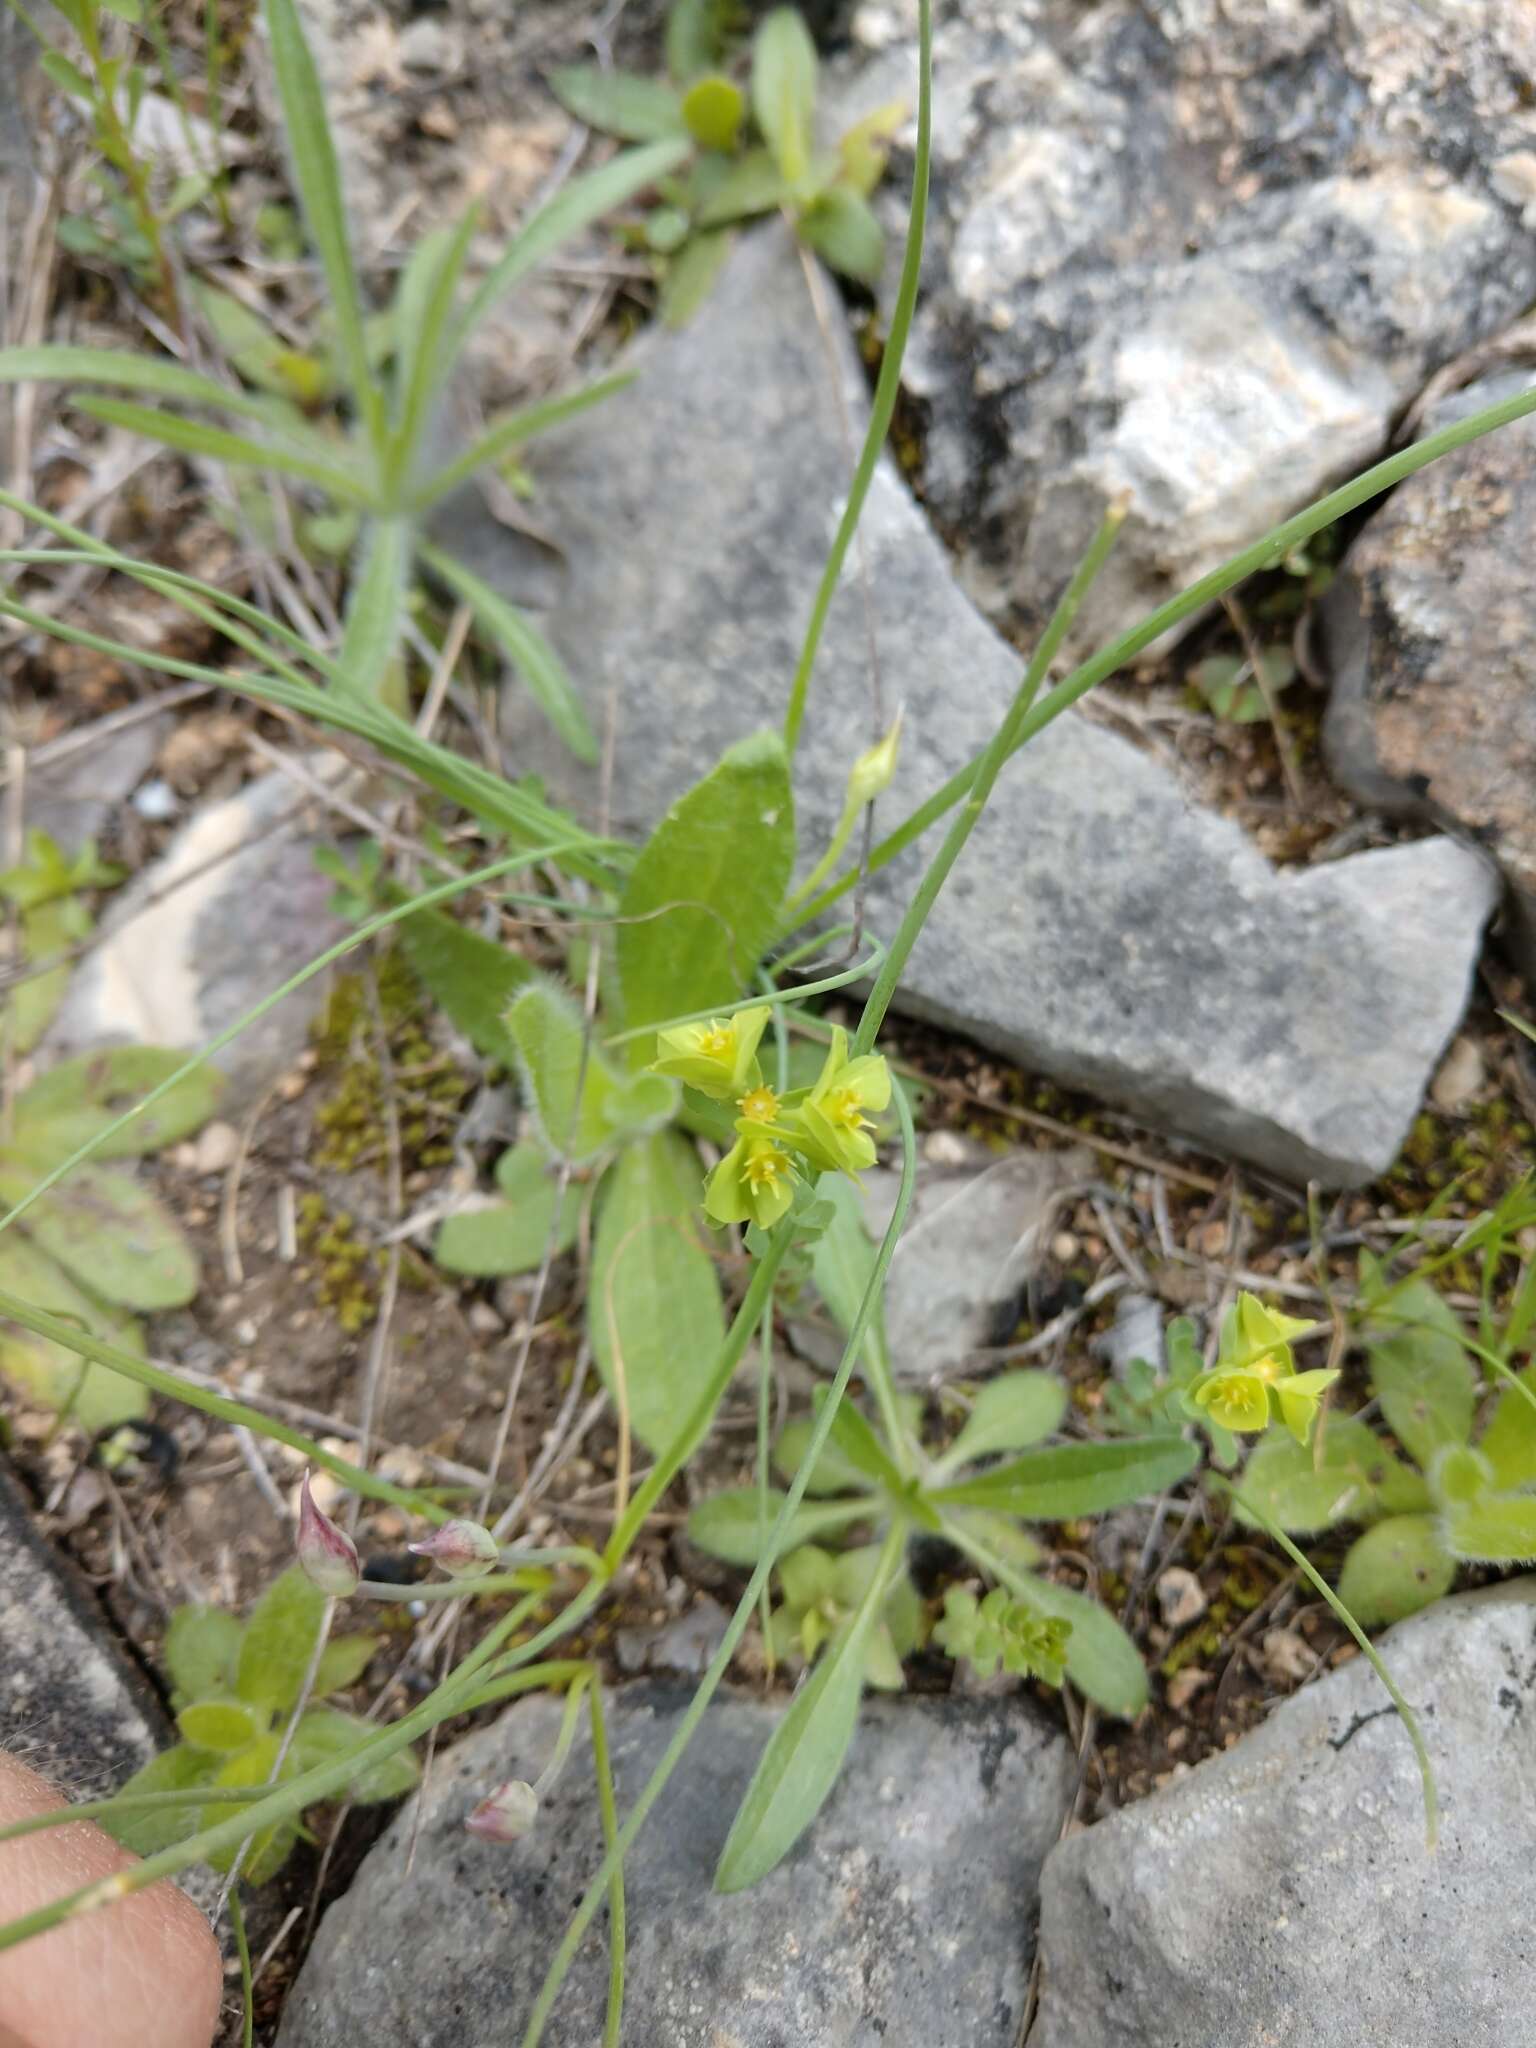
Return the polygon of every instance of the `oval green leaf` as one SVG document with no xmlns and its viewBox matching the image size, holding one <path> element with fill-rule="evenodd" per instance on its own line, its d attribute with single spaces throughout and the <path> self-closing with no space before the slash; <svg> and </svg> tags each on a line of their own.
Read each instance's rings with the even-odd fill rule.
<svg viewBox="0 0 1536 2048">
<path fill-rule="evenodd" d="M 1196 1446 L 1179 1437 L 1167 1436 L 1097 1444 L 1070 1444 L 1030 1453 L 979 1478 L 933 1491 L 930 1497 L 936 1504 L 983 1507 L 1033 1520 L 1058 1520 L 1099 1512 L 1166 1489 L 1188 1476 L 1199 1460 Z"/>
<path fill-rule="evenodd" d="M 959 1466 L 988 1455 L 1025 1448 L 1053 1433 L 1059 1426 L 1067 1408 L 1067 1389 L 1057 1377 L 1044 1371 L 1026 1370 L 1004 1374 L 984 1384 L 978 1391 L 965 1424 L 943 1458 L 945 1469 Z"/>
<path fill-rule="evenodd" d="M 750 1568 L 760 1560 L 764 1539 L 770 1532 L 787 1496 L 775 1488 L 768 1489 L 765 1506 L 755 1486 L 724 1490 L 699 1503 L 688 1517 L 687 1532 L 691 1541 L 710 1554 L 738 1567 Z M 781 1555 L 876 1516 L 876 1504 L 868 1498 L 847 1501 L 803 1502 L 790 1520 L 781 1548 Z"/>
<path fill-rule="evenodd" d="M 1345 1559 L 1338 1585 L 1339 1596 L 1361 1627 L 1374 1628 L 1401 1620 L 1446 1594 L 1455 1578 L 1456 1561 L 1445 1548 L 1436 1518 L 1428 1514 L 1392 1515 L 1364 1533 L 1352 1546 Z"/>
</svg>

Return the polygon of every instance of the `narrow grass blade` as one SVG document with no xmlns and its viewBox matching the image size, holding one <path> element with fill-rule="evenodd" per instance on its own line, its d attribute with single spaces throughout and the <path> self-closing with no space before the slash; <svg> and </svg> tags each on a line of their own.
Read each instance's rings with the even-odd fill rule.
<svg viewBox="0 0 1536 2048">
<path fill-rule="evenodd" d="M 449 366 L 480 322 L 515 283 L 567 239 L 685 162 L 692 148 L 686 137 L 625 151 L 597 169 L 570 181 L 515 237 L 477 289 L 448 356 Z"/>
<path fill-rule="evenodd" d="M 582 762 L 596 761 L 597 747 L 590 723 L 562 663 L 544 636 L 494 589 L 450 555 L 434 547 L 422 547 L 422 560 L 471 608 L 479 625 L 490 635 L 511 662 L 565 744 Z"/>
<path fill-rule="evenodd" d="M 354 399 L 376 453 L 380 452 L 383 424 L 382 398 L 371 371 L 365 340 L 362 303 L 350 246 L 338 166 L 322 89 L 294 0 L 264 0 L 274 74 L 282 105 L 289 155 L 303 212 L 327 280 L 340 350 Z"/>
<path fill-rule="evenodd" d="M 468 480 L 478 470 L 499 460 L 519 446 L 619 392 L 634 381 L 634 372 L 620 372 L 597 380 L 577 390 L 498 414 L 464 454 L 431 477 L 413 497 L 413 508 L 422 511 Z"/>
<path fill-rule="evenodd" d="M 433 401 L 443 382 L 443 338 L 449 328 L 471 240 L 479 218 L 478 204 L 466 208 L 456 228 L 441 240 L 442 246 L 419 291 L 407 290 L 408 270 L 396 306 L 396 366 L 402 397 L 389 455 L 386 484 L 394 492 L 412 472 L 420 438 L 429 421 Z"/>
<path fill-rule="evenodd" d="M 355 474 L 286 441 L 260 442 L 233 431 L 189 420 L 169 411 L 82 393 L 73 400 L 78 409 L 105 421 L 139 433 L 177 451 L 200 455 L 230 465 L 278 472 L 318 484 L 340 502 L 366 508 L 370 495 Z"/>
<path fill-rule="evenodd" d="M 275 403 L 270 396 L 260 396 L 229 387 L 185 368 L 166 358 L 101 348 L 65 345 L 43 345 L 0 350 L 0 382 L 39 381 L 104 384 L 211 407 L 276 426 L 289 425 L 299 417 L 289 408 Z"/>
<path fill-rule="evenodd" d="M 361 566 L 350 591 L 343 639 L 337 655 L 338 685 L 364 698 L 378 698 L 387 671 L 399 645 L 403 611 L 413 554 L 413 528 L 408 520 L 391 518 L 370 522 L 361 541 Z"/>
</svg>

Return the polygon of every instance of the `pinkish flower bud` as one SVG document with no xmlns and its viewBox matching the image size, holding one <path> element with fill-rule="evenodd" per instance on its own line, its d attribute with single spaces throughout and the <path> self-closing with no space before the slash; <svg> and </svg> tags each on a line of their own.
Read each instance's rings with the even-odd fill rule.
<svg viewBox="0 0 1536 2048">
<path fill-rule="evenodd" d="M 489 1573 L 500 1559 L 500 1547 L 491 1532 L 480 1524 L 462 1518 L 446 1523 L 425 1540 L 406 1546 L 412 1553 L 430 1558 L 452 1577 L 478 1577 Z"/>
<path fill-rule="evenodd" d="M 299 1529 L 297 1539 L 297 1560 L 303 1572 L 316 1587 L 329 1597 L 341 1598 L 350 1595 L 358 1585 L 361 1575 L 358 1551 L 349 1537 L 319 1509 L 313 1498 L 310 1477 L 306 1470 L 301 1489 Z"/>
<path fill-rule="evenodd" d="M 464 1823 L 466 1831 L 483 1839 L 498 1842 L 513 1842 L 532 1832 L 539 1810 L 539 1800 L 534 1788 L 524 1781 L 507 1781 L 500 1784 L 470 1812 Z"/>
</svg>

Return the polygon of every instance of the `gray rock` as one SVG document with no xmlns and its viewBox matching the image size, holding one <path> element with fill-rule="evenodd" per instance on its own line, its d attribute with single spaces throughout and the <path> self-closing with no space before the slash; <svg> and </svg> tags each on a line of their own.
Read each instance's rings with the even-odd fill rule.
<svg viewBox="0 0 1536 2048">
<path fill-rule="evenodd" d="M 1015 2048 L 1030 1960 L 1030 1907 L 1042 1857 L 1058 1831 L 1073 1768 L 1066 1744 L 1026 1702 L 867 1701 L 847 1769 L 817 1823 L 780 1868 L 748 1894 L 722 1898 L 710 1890 L 715 1859 L 777 1711 L 753 1699 L 717 1698 L 627 1862 L 628 1954 L 624 2039 L 655 2048 Z M 539 1697 L 440 1757 L 423 1800 L 411 1877 L 403 1865 L 418 1815 L 407 1806 L 369 1857 L 348 1895 L 331 1908 L 286 2008 L 278 2048 L 513 2048 L 576 1900 L 601 1859 L 601 1838 L 585 1735 L 580 1739 L 530 1838 L 509 1848 L 477 1842 L 462 1832 L 464 1813 L 497 1780 L 536 1776 L 554 1740 L 559 1704 Z M 640 1685 L 614 1697 L 610 1733 L 624 1811 L 675 1732 L 688 1692 Z M 592 2048 L 601 2036 L 608 1969 L 600 1924 L 583 1945 L 544 2039 L 547 2048 Z"/>
<path fill-rule="evenodd" d="M 74 853 L 85 840 L 99 838 L 116 808 L 149 771 L 169 727 L 169 718 L 146 718 L 92 740 L 88 746 L 28 769 L 25 787 L 27 824 L 47 831 L 67 853 Z"/>
<path fill-rule="evenodd" d="M 1235 824 L 1194 806 L 1167 769 L 1116 733 L 1071 714 L 1045 729 L 1009 766 L 908 965 L 901 1002 L 908 1011 L 958 1028 L 1010 1057 L 1294 1179 L 1365 1180 L 1392 1160 L 1461 1011 L 1495 883 L 1475 856 L 1444 839 L 1373 853 L 1320 868 L 1276 873 Z M 559 438 L 534 445 L 541 519 L 565 550 L 565 587 L 546 621 L 601 724 L 609 690 L 619 699 L 612 821 L 642 828 L 754 725 L 780 722 L 805 620 L 852 468 L 826 348 L 788 239 L 774 228 L 742 240 L 702 314 L 682 335 L 651 334 L 632 355 L 639 382 Z M 880 469 L 862 525 L 885 702 L 907 712 L 901 762 L 879 818 L 888 830 L 986 743 L 1017 686 L 1019 661 L 961 595 L 940 547 L 893 471 Z M 855 561 L 831 611 L 795 772 L 801 844 L 807 865 L 826 840 L 852 759 L 871 739 L 867 616 Z M 504 706 L 519 763 L 591 809 L 594 792 L 515 691 Z M 447 526 L 452 544 L 493 581 L 517 582 L 515 539 L 464 500 Z M 934 833 L 876 877 L 868 896 L 872 929 L 889 936 L 937 839 Z M 862 381 L 836 334 L 851 432 L 862 427 Z"/>
<path fill-rule="evenodd" d="M 1530 1579 L 1442 1603 L 1389 1632 L 1383 1657 L 1423 1723 L 1442 1799 L 1439 1850 L 1426 1850 L 1420 1780 L 1406 1736 L 1365 1659 L 1355 1660 L 1280 1706 L 1264 1726 L 1171 1785 L 1052 1850 L 1042 1883 L 1043 1994 L 1031 2048 L 1381 2048 L 1501 2048 L 1530 2038 L 1529 1816 L 1536 1797 L 1536 1581 Z"/>
<path fill-rule="evenodd" d="M 1324 737 L 1332 772 L 1364 802 L 1453 826 L 1495 854 L 1511 889 L 1512 935 L 1526 972 L 1536 976 L 1536 639 L 1526 586 L 1536 546 L 1536 423 L 1528 418 L 1440 460 L 1401 485 L 1356 539 L 1323 606 L 1323 646 L 1334 680 Z M 1470 387 L 1429 414 L 1431 430 L 1528 386 L 1530 375 L 1512 372 Z"/>
<path fill-rule="evenodd" d="M 1093 1179 L 1093 1154 L 1076 1146 L 1064 1152 L 1015 1151 L 985 1163 L 945 1169 L 924 1162 L 918 1169 L 912 1207 L 888 1271 L 884 1314 L 894 1376 L 901 1384 L 922 1388 L 961 1370 L 979 1349 L 1005 1342 L 1019 1319 L 1029 1281 L 1040 1262 L 1043 1237 L 1058 1201 L 1071 1189 Z M 864 1177 L 871 1233 L 878 1241 L 889 1224 L 899 1186 L 898 1174 L 879 1169 Z"/>
<path fill-rule="evenodd" d="M 313 865 L 318 839 L 302 815 L 304 795 L 290 779 L 276 771 L 196 814 L 159 857 L 116 897 L 102 923 L 102 942 L 86 957 L 44 1042 L 44 1053 L 60 1055 L 124 1041 L 189 1050 L 232 1024 L 338 937 L 345 928 L 327 908 L 334 884 Z M 225 1113 L 256 1099 L 301 1052 L 325 987 L 323 976 L 292 994 L 215 1057 L 226 1078 Z"/>
<path fill-rule="evenodd" d="M 165 1744 L 169 1732 L 152 1690 L 113 1641 L 87 1584 L 36 1530 L 26 1498 L 4 1459 L 0 1456 L 0 1640 L 6 1648 L 0 1671 L 0 1743 L 76 1798 L 103 1796 Z"/>
<path fill-rule="evenodd" d="M 976 587 L 999 610 L 1038 620 L 1117 491 L 1134 492 L 1133 518 L 1073 637 L 1085 653 L 1384 451 L 1393 421 L 1430 372 L 1522 311 L 1536 288 L 1536 244 L 1520 218 L 1529 194 L 1520 174 L 1536 125 L 1517 83 L 1536 70 L 1536 25 L 1524 0 L 1469 0 L 1448 11 L 1405 0 L 1060 0 L 959 0 L 942 10 L 936 34 L 933 222 L 907 383 L 926 403 L 924 492 L 965 552 Z M 859 9 L 854 33 L 869 57 L 844 91 L 846 111 L 914 97 L 916 0 L 878 0 Z M 902 231 L 905 193 L 896 187 L 882 201 L 894 244 Z"/>
<path fill-rule="evenodd" d="M 731 1617 L 724 1607 L 706 1595 L 681 1614 L 653 1627 L 626 1626 L 616 1632 L 615 1649 L 620 1668 L 627 1674 L 668 1671 L 698 1677 L 704 1673 L 724 1638 Z"/>
</svg>

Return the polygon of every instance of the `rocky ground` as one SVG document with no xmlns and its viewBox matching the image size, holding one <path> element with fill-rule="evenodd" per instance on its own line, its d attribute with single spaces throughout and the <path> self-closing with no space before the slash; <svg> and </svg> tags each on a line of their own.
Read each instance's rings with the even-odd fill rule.
<svg viewBox="0 0 1536 2048">
<path fill-rule="evenodd" d="M 1349 1294 L 1357 1251 L 1454 1231 L 1531 1169 L 1536 1066 L 1503 1012 L 1530 1014 L 1536 659 L 1523 580 L 1536 514 L 1529 421 L 1437 464 L 1109 684 L 1015 760 L 914 958 L 888 1046 L 925 1091 L 917 1221 L 892 1273 L 890 1332 L 904 1383 L 926 1395 L 1012 1358 L 1055 1366 L 1089 1427 L 1115 1374 L 1180 1312 L 1211 1322 L 1245 1285 L 1308 1315 Z M 1520 0 L 1479 0 L 1447 18 L 1396 0 L 1287 5 L 964 0 L 940 11 L 933 228 L 899 434 L 827 628 L 796 794 L 804 844 L 836 816 L 848 757 L 904 710 L 892 820 L 981 745 L 1016 685 L 1020 655 L 1105 497 L 1129 485 L 1136 512 L 1080 636 L 1083 652 L 1391 446 L 1527 382 L 1536 258 L 1536 34 Z M 635 2041 L 1135 2048 L 1160 2043 L 1512 2042 L 1528 2005 L 1516 1870 L 1535 1765 L 1531 1596 L 1524 1581 L 1458 1596 L 1388 1635 L 1383 1652 L 1425 1724 L 1442 1797 L 1441 1847 L 1426 1857 L 1413 1755 L 1356 1648 L 1279 1554 L 1184 1498 L 1048 1532 L 1051 1575 L 1120 1612 L 1150 1661 L 1154 1703 L 1130 1726 L 1017 1680 L 973 1698 L 937 1655 L 913 1660 L 908 1695 L 865 1707 L 851 1768 L 819 1826 L 760 1893 L 713 1900 L 706 1877 L 764 1731 L 784 1706 L 752 1636 L 631 1866 L 630 2028 Z M 780 226 L 741 235 L 706 307 L 681 334 L 650 327 L 647 266 L 595 234 L 521 298 L 484 347 L 470 406 L 544 387 L 576 357 L 637 367 L 630 391 L 533 452 L 531 515 L 502 492 L 456 501 L 443 529 L 480 572 L 537 609 L 614 743 L 601 793 L 484 677 L 452 691 L 442 729 L 463 748 L 637 831 L 752 723 L 776 715 L 863 423 L 875 307 L 809 271 Z M 517 1103 L 385 956 L 278 1008 L 228 1051 L 219 1120 L 144 1167 L 196 1247 L 200 1294 L 151 1326 L 153 1354 L 353 1452 L 371 1386 L 378 1468 L 406 1484 L 481 1484 L 529 1309 L 523 1285 L 452 1282 L 426 1256 L 433 1229 L 516 1131 Z M 373 835 L 409 859 L 422 820 L 401 790 L 288 722 L 5 625 L 8 846 L 42 823 L 69 847 L 92 835 L 131 875 L 109 898 L 37 1063 L 105 1040 L 201 1043 L 343 930 L 313 855 Z M 1 1737 L 90 1791 L 166 1736 L 158 1657 L 169 1610 L 191 1596 L 243 1607 L 291 1553 L 295 1457 L 165 1406 L 137 1461 L 109 1471 L 35 1403 L 0 1395 Z M 455 1822 L 467 1786 L 527 1772 L 549 1748 L 552 1707 L 536 1699 L 464 1735 L 416 1803 L 387 1821 L 330 1813 L 266 1902 L 257 2037 L 291 2047 L 516 2041 L 543 1964 L 597 1856 L 598 1816 L 574 1788 L 516 1851 L 469 1843 Z M 485 254 L 583 143 L 540 73 L 608 36 L 644 58 L 652 20 L 553 4 L 513 17 L 461 0 L 431 13 L 328 4 L 310 11 L 363 250 L 377 273 L 482 187 Z M 620 1794 L 644 1782 L 742 1583 L 681 1535 L 690 1498 L 751 1466 L 755 1394 L 743 1387 L 698 1464 L 649 1525 L 624 1594 L 588 1639 L 615 1679 Z M 71 415 L 49 394 L 16 402 L 3 445 L 18 487 L 175 567 L 241 573 L 203 471 Z M 588 1541 L 611 1521 L 617 1439 L 576 1364 L 581 1262 L 566 1261 L 544 1303 L 504 1468 L 536 1541 Z M 109 262 L 38 256 L 78 186 L 79 135 L 0 102 L 10 338 L 124 339 L 121 285 Z M 885 0 L 828 15 L 829 95 L 845 115 L 911 93 L 915 7 Z M 32 591 L 153 652 L 210 652 L 168 607 L 70 571 Z M 1217 717 L 1201 664 L 1242 661 L 1260 639 L 1294 659 L 1274 720 Z M 254 204 L 282 193 L 258 39 L 234 99 Z M 356 1704 L 402 1710 L 424 1686 L 417 1619 L 403 1615 Z M 585 1947 L 552 2042 L 595 2040 L 606 1966 Z M 826 1353 L 813 1306 L 788 1330 L 778 1398 L 803 1404 Z M 305 285 L 238 246 L 207 257 L 302 318 Z M 921 864 L 915 851 L 871 879 L 863 914 L 888 930 Z M 405 1519 L 389 1507 L 362 1516 L 364 1552 L 401 1564 Z M 910 132 L 881 203 L 898 237 Z M 1471 1263 L 1448 1276 L 1452 1301 L 1476 1312 Z"/>
</svg>

